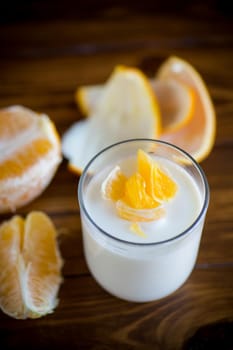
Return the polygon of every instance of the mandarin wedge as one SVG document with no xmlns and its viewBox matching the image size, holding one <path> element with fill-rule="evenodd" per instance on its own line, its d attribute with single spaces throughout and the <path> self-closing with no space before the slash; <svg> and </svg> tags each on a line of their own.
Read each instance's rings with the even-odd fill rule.
<svg viewBox="0 0 233 350">
<path fill-rule="evenodd" d="M 125 191 L 125 187 L 127 179 L 127 178 L 122 172 L 119 166 L 116 166 L 109 174 L 105 180 L 102 184 L 101 189 L 102 195 L 104 199 L 109 199 L 115 201 L 116 201 L 124 196 Z"/>
<path fill-rule="evenodd" d="M 20 106 L 13 106 L 0 110 L 0 213 L 5 212 L 14 211 L 18 208 L 28 203 L 41 194 L 50 182 L 54 175 L 61 160 L 61 153 L 60 140 L 54 125 L 47 115 L 40 115 L 27 108 Z"/>
<path fill-rule="evenodd" d="M 52 222 L 48 216 L 41 212 L 31 212 L 25 220 L 19 216 L 15 216 L 10 220 L 3 223 L 0 227 L 0 307 L 5 313 L 14 318 L 20 319 L 33 318 L 37 318 L 52 312 L 58 303 L 57 296 L 62 279 L 61 274 L 62 260 L 56 240 L 57 236 L 56 230 Z"/>
<path fill-rule="evenodd" d="M 138 171 L 140 175 L 144 178 L 145 182 L 145 187 L 148 194 L 155 200 L 159 202 L 168 201 L 174 197 L 177 191 L 177 185 L 165 170 L 160 167 L 158 163 L 154 161 L 149 155 L 142 150 L 138 150 Z"/>
<path fill-rule="evenodd" d="M 162 168 L 151 156 L 140 148 L 137 153 L 136 161 L 137 165 L 136 170 L 128 177 L 123 174 L 119 165 L 116 165 L 110 172 L 102 183 L 101 188 L 102 198 L 115 202 L 117 214 L 122 218 L 134 222 L 145 221 L 152 221 L 160 219 L 165 215 L 166 211 L 164 203 L 169 201 L 176 195 L 178 188 L 177 184 L 167 172 L 166 169 Z"/>
</svg>

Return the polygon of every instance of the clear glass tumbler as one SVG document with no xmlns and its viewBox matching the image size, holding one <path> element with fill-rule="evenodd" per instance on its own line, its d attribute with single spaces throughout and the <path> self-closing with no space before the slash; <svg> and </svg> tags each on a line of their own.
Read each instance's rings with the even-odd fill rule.
<svg viewBox="0 0 233 350">
<path fill-rule="evenodd" d="M 187 279 L 191 273 L 196 261 L 205 218 L 209 202 L 209 189 L 206 177 L 201 168 L 190 155 L 175 146 L 162 141 L 146 139 L 135 139 L 117 143 L 106 148 L 97 154 L 88 164 L 84 170 L 79 183 L 78 192 L 78 197 L 80 208 L 85 258 L 90 271 L 97 282 L 106 290 L 113 295 L 122 299 L 135 302 L 146 302 L 163 298 L 178 289 Z M 144 240 L 140 242 L 130 242 L 119 238 L 111 233 L 105 231 L 101 226 L 101 222 L 96 222 L 87 210 L 87 190 L 93 180 L 105 167 L 114 166 L 124 159 L 136 155 L 138 148 L 175 163 L 191 176 L 201 196 L 201 205 L 196 217 L 185 230 L 165 240 L 148 243 Z"/>
</svg>

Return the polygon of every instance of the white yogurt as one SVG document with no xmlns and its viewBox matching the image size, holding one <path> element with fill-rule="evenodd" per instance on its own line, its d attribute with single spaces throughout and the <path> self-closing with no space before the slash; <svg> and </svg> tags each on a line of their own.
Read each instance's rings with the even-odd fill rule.
<svg viewBox="0 0 233 350">
<path fill-rule="evenodd" d="M 129 176 L 134 170 L 136 161 L 128 158 L 108 166 L 91 178 L 86 187 L 83 195 L 84 211 L 81 209 L 84 249 L 86 260 L 91 273 L 101 286 L 114 295 L 125 300 L 140 302 L 155 300 L 170 294 L 182 285 L 190 274 L 196 261 L 204 220 L 204 215 L 197 221 L 203 206 L 203 193 L 194 178 L 181 166 L 169 160 L 160 157 L 156 159 L 170 174 L 179 187 L 177 193 L 171 201 L 165 204 L 166 214 L 163 218 L 152 222 L 140 223 L 141 228 L 145 234 L 144 238 L 130 231 L 130 222 L 120 218 L 117 214 L 114 202 L 104 199 L 101 194 L 101 184 L 114 166 L 119 165 Z M 195 222 L 195 225 L 185 234 L 178 238 L 174 238 L 190 228 Z"/>
</svg>

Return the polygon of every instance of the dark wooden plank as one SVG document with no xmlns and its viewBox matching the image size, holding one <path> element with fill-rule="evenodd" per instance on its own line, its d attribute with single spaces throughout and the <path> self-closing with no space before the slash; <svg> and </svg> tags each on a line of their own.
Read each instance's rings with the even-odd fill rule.
<svg viewBox="0 0 233 350">
<path fill-rule="evenodd" d="M 43 348 L 47 349 L 51 344 L 60 349 L 68 345 L 70 349 L 88 349 L 93 348 L 116 349 L 180 349 L 185 341 L 202 325 L 224 320 L 232 320 L 233 299 L 232 292 L 233 284 L 231 268 L 225 268 L 219 277 L 219 270 L 212 269 L 204 270 L 195 270 L 186 284 L 171 296 L 157 302 L 138 304 L 121 301 L 109 295 L 98 286 L 93 279 L 87 276 L 67 279 L 61 289 L 60 296 L 61 301 L 54 315 L 48 316 L 39 320 L 19 322 L 1 315 L 0 324 L 1 343 L 6 350 L 8 345 L 14 350 L 19 343 L 29 348 L 39 349 Z"/>
</svg>

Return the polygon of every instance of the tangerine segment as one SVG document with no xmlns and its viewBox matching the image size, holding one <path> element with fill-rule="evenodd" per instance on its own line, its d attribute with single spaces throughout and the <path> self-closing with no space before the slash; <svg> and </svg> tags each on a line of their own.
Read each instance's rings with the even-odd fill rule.
<svg viewBox="0 0 233 350">
<path fill-rule="evenodd" d="M 151 185 L 152 196 L 155 200 L 162 201 L 167 201 L 173 198 L 175 195 L 177 191 L 177 184 L 170 178 L 168 174 L 165 173 L 160 167 L 155 164 L 154 163 L 152 170 L 152 175 L 151 173 L 152 178 Z"/>
<path fill-rule="evenodd" d="M 126 182 L 125 187 L 125 193 L 123 199 L 124 202 L 130 207 L 136 209 L 150 209 L 155 208 L 159 206 L 159 203 L 150 196 L 148 194 L 146 191 L 146 183 L 144 179 L 141 175 L 141 174 L 137 172 L 130 177 L 129 178 Z"/>
<path fill-rule="evenodd" d="M 36 139 L 29 144 L 24 146 L 22 150 L 17 151 L 9 158 L 1 163 L 0 164 L 0 180 L 9 179 L 15 177 L 22 176 L 25 171 L 35 164 L 53 148 L 52 143 L 47 139 Z"/>
<path fill-rule="evenodd" d="M 32 318 L 36 318 L 52 312 L 57 304 L 57 294 L 61 281 L 61 273 L 62 261 L 56 241 L 56 230 L 48 216 L 40 212 L 32 212 L 27 216 L 26 220 L 18 216 L 14 216 L 11 220 L 7 221 L 0 226 L 0 308 L 8 315 L 18 319 Z"/>
<path fill-rule="evenodd" d="M 116 209 L 119 216 L 123 219 L 133 222 L 147 222 L 157 220 L 161 218 L 165 215 L 165 211 L 164 207 L 160 205 L 154 208 L 148 209 L 136 209 L 129 206 L 122 200 L 118 200 L 116 203 Z"/>
<path fill-rule="evenodd" d="M 27 217 L 25 228 L 25 233 L 23 251 L 24 261 L 27 268 L 27 289 L 29 292 L 27 302 L 30 309 L 36 313 L 46 313 L 51 312 L 53 308 L 57 305 L 56 295 L 62 279 L 61 280 L 60 270 L 62 266 L 62 262 L 57 245 L 56 238 L 56 231 L 52 222 L 46 215 L 40 212 L 32 212 Z"/>
<path fill-rule="evenodd" d="M 145 180 L 146 188 L 147 193 L 155 200 L 160 202 L 163 201 L 167 201 L 172 198 L 173 198 L 177 191 L 177 185 L 165 171 L 161 169 L 157 162 L 156 162 L 146 153 L 142 150 L 138 150 L 138 171 Z"/>
<path fill-rule="evenodd" d="M 24 229 L 24 222 L 22 218 L 18 216 L 16 216 L 11 220 L 3 223 L 0 227 L 0 307 L 2 311 L 11 316 L 17 318 L 25 314 L 25 306 L 23 302 L 22 295 L 19 273 L 18 267 L 19 255 L 21 249 L 22 239 L 22 233 Z"/>
<path fill-rule="evenodd" d="M 126 176 L 122 173 L 119 166 L 116 166 L 109 174 L 102 184 L 101 189 L 102 194 L 105 199 L 110 199 L 114 201 L 116 201 L 124 196 L 125 185 L 127 180 Z"/>
</svg>

